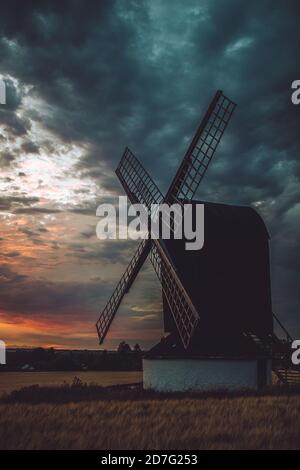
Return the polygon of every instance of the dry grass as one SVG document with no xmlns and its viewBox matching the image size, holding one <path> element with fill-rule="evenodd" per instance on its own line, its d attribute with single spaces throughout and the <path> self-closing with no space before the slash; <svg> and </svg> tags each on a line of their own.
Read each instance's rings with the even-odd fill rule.
<svg viewBox="0 0 300 470">
<path fill-rule="evenodd" d="M 300 395 L 261 396 L 214 398 L 171 398 L 128 400 L 95 401 L 61 404 L 26 404 L 22 403 L 0 404 L 0 449 L 7 449 L 173 449 L 177 450 L 186 449 L 300 449 Z"/>
<path fill-rule="evenodd" d="M 35 384 L 44 385 L 59 385 L 64 382 L 71 383 L 75 375 L 84 382 L 89 383 L 94 383 L 103 386 L 108 386 L 118 384 L 136 383 L 142 381 L 142 372 L 122 372 L 82 371 L 76 372 L 73 371 L 69 372 L 0 372 L 0 397 L 3 393 L 7 393 L 25 386 L 30 386 Z"/>
<path fill-rule="evenodd" d="M 192 449 L 300 449 L 300 389 L 290 390 L 289 395 L 284 389 L 273 387 L 266 395 L 244 393 L 234 395 L 222 392 L 195 394 L 158 394 L 150 391 L 145 393 L 140 387 L 120 386 L 121 383 L 139 382 L 142 374 L 131 372 L 85 372 L 76 374 L 81 380 L 76 380 L 73 385 L 53 387 L 54 384 L 73 383 L 74 373 L 57 373 L 10 373 L 6 378 L 6 392 L 38 382 L 41 386 L 29 387 L 13 392 L 0 400 L 0 449 L 171 449 L 175 450 Z M 2 392 L 4 390 L 3 379 L 7 373 L 0 374 Z M 96 384 L 105 385 L 120 384 L 116 387 L 100 387 Z M 95 383 L 88 386 L 80 381 Z"/>
</svg>

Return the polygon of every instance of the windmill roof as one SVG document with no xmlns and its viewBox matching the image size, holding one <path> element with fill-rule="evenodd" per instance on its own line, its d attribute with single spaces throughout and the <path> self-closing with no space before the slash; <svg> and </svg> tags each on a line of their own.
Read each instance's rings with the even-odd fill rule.
<svg viewBox="0 0 300 470">
<path fill-rule="evenodd" d="M 205 209 L 206 213 L 211 214 L 215 220 L 223 220 L 224 222 L 236 224 L 240 225 L 244 227 L 254 228 L 262 232 L 269 238 L 269 234 L 265 224 L 262 218 L 259 214 L 253 207 L 249 206 L 228 204 L 222 203 L 218 203 L 200 200 L 193 200 L 192 203 L 200 203 L 205 205 Z M 188 200 L 187 203 L 191 203 Z"/>
</svg>

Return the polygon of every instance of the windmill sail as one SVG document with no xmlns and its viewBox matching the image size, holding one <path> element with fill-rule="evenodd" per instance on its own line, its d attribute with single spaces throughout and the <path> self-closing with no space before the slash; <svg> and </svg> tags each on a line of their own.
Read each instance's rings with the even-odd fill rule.
<svg viewBox="0 0 300 470">
<path fill-rule="evenodd" d="M 194 197 L 198 187 L 206 172 L 210 162 L 218 146 L 235 108 L 236 104 L 222 94 L 222 90 L 217 92 L 198 128 L 195 135 L 171 184 L 166 196 L 166 200 L 171 203 L 181 199 L 190 200 Z"/>
<path fill-rule="evenodd" d="M 132 203 L 145 203 L 150 209 L 151 203 L 160 203 L 164 197 L 148 173 L 127 146 L 117 168 L 116 173 L 127 195 Z M 102 344 L 124 296 L 129 290 L 137 275 L 148 255 L 151 248 L 151 241 L 148 239 L 143 239 L 140 243 L 134 255 L 116 287 L 108 302 L 100 315 L 96 325 L 100 343 Z"/>
<path fill-rule="evenodd" d="M 132 203 L 141 203 L 146 205 L 149 210 L 151 204 L 161 204 L 165 198 L 149 174 L 144 168 L 143 166 L 130 150 L 127 146 L 116 171 L 117 176 L 120 180 L 123 187 L 131 202 Z"/>
<path fill-rule="evenodd" d="M 199 315 L 177 274 L 165 253 L 159 243 L 152 243 L 152 247 L 150 255 L 150 260 L 159 279 L 166 299 L 168 303 L 184 347 L 187 348 L 199 321 Z"/>
<path fill-rule="evenodd" d="M 148 256 L 151 245 L 148 239 L 144 239 L 139 245 L 134 255 L 121 278 L 109 300 L 102 312 L 96 324 L 96 326 L 99 338 L 100 344 L 102 344 L 122 300 L 124 296 L 129 290 L 145 260 Z"/>
<path fill-rule="evenodd" d="M 190 339 L 199 320 L 199 316 L 183 286 L 166 252 L 166 248 L 160 241 L 154 240 L 150 242 L 151 248 L 150 260 L 158 277 L 162 284 L 164 293 L 168 302 L 184 346 L 187 347 Z M 143 166 L 127 147 L 116 172 L 121 181 L 126 193 L 132 202 L 144 203 L 149 209 L 151 204 L 163 202 L 163 196 L 159 189 Z"/>
</svg>

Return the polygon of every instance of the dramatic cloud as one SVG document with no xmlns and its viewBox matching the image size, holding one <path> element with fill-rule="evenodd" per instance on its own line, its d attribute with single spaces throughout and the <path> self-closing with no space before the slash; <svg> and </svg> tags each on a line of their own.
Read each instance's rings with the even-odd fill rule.
<svg viewBox="0 0 300 470">
<path fill-rule="evenodd" d="M 67 340 L 60 329 L 55 343 L 83 346 L 97 347 L 93 323 L 134 251 L 135 243 L 101 243 L 94 236 L 96 223 L 95 210 L 99 203 L 124 193 L 114 172 L 126 144 L 130 146 L 162 189 L 166 190 L 199 121 L 216 89 L 222 89 L 239 106 L 197 195 L 204 200 L 253 205 L 264 218 L 271 236 L 271 254 L 274 310 L 295 336 L 300 334 L 297 274 L 300 268 L 299 208 L 300 202 L 299 180 L 300 172 L 299 116 L 300 108 L 291 104 L 291 82 L 299 77 L 299 31 L 300 3 L 295 0 L 285 2 L 225 0 L 122 1 L 85 2 L 81 1 L 35 1 L 19 2 L 11 0 L 1 4 L 0 33 L 1 74 L 7 85 L 7 104 L 0 107 L 0 146 L 2 241 L 2 259 L 11 276 L 20 276 L 20 281 L 7 283 L 0 305 L 4 320 L 19 318 L 23 313 L 36 319 L 40 315 L 50 328 L 56 323 L 57 312 L 73 314 L 72 339 Z M 120 339 L 139 339 L 147 345 L 161 336 L 160 289 L 148 265 L 141 276 L 140 288 L 133 288 L 121 309 L 123 313 L 113 326 L 110 346 Z M 88 325 L 85 339 L 76 334 L 80 319 Z"/>
</svg>

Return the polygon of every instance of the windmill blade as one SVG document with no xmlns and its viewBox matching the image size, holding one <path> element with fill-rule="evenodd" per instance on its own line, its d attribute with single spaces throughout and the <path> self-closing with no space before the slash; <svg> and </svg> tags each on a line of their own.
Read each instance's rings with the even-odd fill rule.
<svg viewBox="0 0 300 470">
<path fill-rule="evenodd" d="M 117 168 L 116 173 L 122 184 L 132 204 L 139 203 L 145 204 L 149 209 L 152 204 L 160 204 L 165 198 L 149 174 L 127 146 Z"/>
<path fill-rule="evenodd" d="M 147 171 L 127 146 L 116 170 L 116 173 L 124 189 L 132 204 L 140 203 L 145 204 L 149 211 L 149 216 L 151 216 L 151 204 L 162 204 L 165 200 L 164 196 Z M 162 216 L 161 222 L 173 232 L 178 228 L 178 222 L 181 223 L 181 211 L 179 215 L 177 208 L 175 210 L 179 216 L 179 219 L 172 217 L 168 220 Z M 182 207 L 182 204 L 179 200 L 178 202 Z"/>
<path fill-rule="evenodd" d="M 156 273 L 161 283 L 164 294 L 174 318 L 175 323 L 183 344 L 186 349 L 198 324 L 200 317 L 189 296 L 182 284 L 178 276 L 164 250 L 157 240 L 153 240 L 150 255 L 150 259 Z"/>
<path fill-rule="evenodd" d="M 172 203 L 181 199 L 187 200 L 191 200 L 194 196 L 200 183 L 206 172 L 210 162 L 217 148 L 234 111 L 236 104 L 224 95 L 222 91 L 217 91 L 204 117 L 201 122 L 177 172 L 166 195 L 166 201 Z"/>
<path fill-rule="evenodd" d="M 199 315 L 181 282 L 166 253 L 157 240 L 153 241 L 145 238 L 140 244 L 104 309 L 101 313 L 96 325 L 100 344 L 102 344 L 124 296 L 129 290 L 151 249 L 150 259 L 156 273 L 162 285 L 163 291 L 172 313 L 184 347 L 187 348 L 190 340 L 197 326 L 199 319 Z"/>
<path fill-rule="evenodd" d="M 168 302 L 184 347 L 187 348 L 190 340 L 197 325 L 199 320 L 199 316 L 189 296 L 185 290 L 178 276 L 164 241 L 160 240 L 151 240 L 150 260 L 158 277 L 161 282 L 164 293 Z M 152 204 L 158 204 L 164 202 L 165 199 L 159 189 L 143 166 L 128 148 L 126 148 L 116 172 L 123 186 L 125 191 L 132 203 L 144 203 L 149 209 Z M 173 223 L 170 228 L 174 230 Z"/>
<path fill-rule="evenodd" d="M 120 304 L 124 296 L 128 292 L 138 273 L 149 253 L 151 247 L 151 243 L 149 239 L 144 239 L 139 245 L 134 255 L 121 278 L 109 300 L 102 312 L 96 324 L 100 344 L 102 344 L 113 320 Z"/>
<path fill-rule="evenodd" d="M 159 203 L 163 200 L 163 196 L 159 189 L 154 182 L 148 173 L 127 146 L 116 171 L 116 173 L 127 195 L 132 203 L 144 203 L 150 209 L 151 204 Z M 120 280 L 104 309 L 101 313 L 96 325 L 100 343 L 102 344 L 124 296 L 129 290 L 132 284 L 148 255 L 151 248 L 152 243 L 149 239 L 145 239 L 139 244 L 138 248 Z"/>
</svg>

